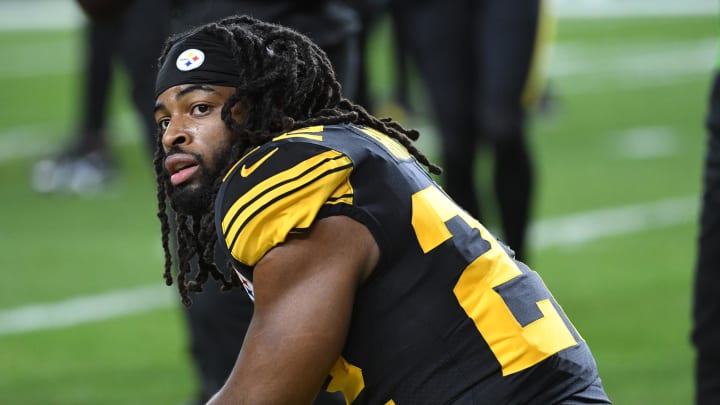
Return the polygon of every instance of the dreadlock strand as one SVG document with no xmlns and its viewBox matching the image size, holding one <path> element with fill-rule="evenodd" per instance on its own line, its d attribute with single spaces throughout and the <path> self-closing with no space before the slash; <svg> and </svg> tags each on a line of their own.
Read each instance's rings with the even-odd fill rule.
<svg viewBox="0 0 720 405">
<path fill-rule="evenodd" d="M 416 142 L 419 138 L 419 132 L 414 129 L 407 129 L 400 126 L 400 124 L 394 121 L 390 118 L 384 118 L 379 121 L 381 121 L 390 128 L 396 131 L 404 133 L 407 137 Z"/>
<path fill-rule="evenodd" d="M 177 242 L 178 246 L 177 250 L 178 260 L 178 272 L 177 277 L 178 291 L 181 297 L 183 304 L 188 307 L 192 304 L 189 297 L 186 279 L 187 275 L 191 272 L 190 262 L 195 252 L 193 245 L 190 241 L 192 238 L 192 233 L 187 224 L 188 218 L 185 214 L 177 214 L 176 216 L 178 241 Z"/>
<path fill-rule="evenodd" d="M 197 255 L 198 265 L 198 270 L 194 280 L 187 281 L 186 285 L 189 292 L 202 292 L 202 286 L 208 278 L 208 273 L 207 268 L 203 264 L 201 255 Z M 201 225 L 198 217 L 193 217 L 192 222 L 192 233 L 195 237 L 189 242 L 194 244 L 194 249 L 196 252 L 200 252 L 202 248 L 200 235 L 201 229 Z"/>
<path fill-rule="evenodd" d="M 428 168 L 430 173 L 438 175 L 442 173 L 442 169 L 438 166 L 430 162 L 426 156 L 415 147 L 410 137 L 414 133 L 410 130 L 404 129 L 400 124 L 393 121 L 382 121 L 371 115 L 364 108 L 355 108 L 360 116 L 359 121 L 364 122 L 369 126 L 375 129 L 385 133 L 400 142 L 417 160 Z"/>
<path fill-rule="evenodd" d="M 171 230 L 167 213 L 168 209 L 167 205 L 165 175 L 163 169 L 163 163 L 164 153 L 161 153 L 162 136 L 157 135 L 157 149 L 153 161 L 153 165 L 157 180 L 157 200 L 158 210 L 157 215 L 161 224 L 161 238 L 164 255 L 164 270 L 163 275 L 166 285 L 170 286 L 173 282 L 172 274 L 171 270 L 172 266 L 172 254 L 170 250 L 169 237 Z"/>
<path fill-rule="evenodd" d="M 215 247 L 217 242 L 217 234 L 214 227 L 214 215 L 210 214 L 202 215 L 200 230 L 200 234 L 201 238 L 204 242 L 204 249 L 199 262 L 202 269 L 205 268 L 206 280 L 208 272 L 216 281 L 222 282 L 222 290 L 225 291 L 231 289 L 234 285 L 232 278 L 229 279 L 219 270 L 214 262 Z M 217 184 L 219 187 L 220 181 L 218 178 Z"/>
</svg>

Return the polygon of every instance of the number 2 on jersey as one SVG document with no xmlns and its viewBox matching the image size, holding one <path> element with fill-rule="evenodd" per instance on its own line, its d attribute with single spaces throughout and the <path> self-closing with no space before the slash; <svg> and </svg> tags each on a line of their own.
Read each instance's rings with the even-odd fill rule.
<svg viewBox="0 0 720 405">
<path fill-rule="evenodd" d="M 524 274 L 491 234 L 477 221 L 460 208 L 445 194 L 435 186 L 430 186 L 412 195 L 412 225 L 421 248 L 426 254 L 454 236 L 445 223 L 455 217 L 459 217 L 469 226 L 479 231 L 481 237 L 490 244 L 489 249 L 472 258 L 460 277 L 453 291 L 463 309 L 472 320 L 500 364 L 504 376 L 527 369 L 561 350 L 578 344 L 560 313 L 553 304 L 549 291 L 546 299 L 527 303 L 536 307 L 529 309 L 540 314 L 536 319 L 524 326 L 519 323 L 506 302 L 498 291 L 500 287 L 513 280 L 520 283 L 537 283 L 545 291 L 541 280 L 533 274 Z"/>
</svg>

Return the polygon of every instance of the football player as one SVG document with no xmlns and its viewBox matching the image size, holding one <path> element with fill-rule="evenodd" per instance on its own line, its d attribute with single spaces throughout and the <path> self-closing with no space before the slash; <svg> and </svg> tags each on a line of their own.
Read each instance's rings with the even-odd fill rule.
<svg viewBox="0 0 720 405">
<path fill-rule="evenodd" d="M 202 26 L 171 39 L 163 53 L 156 83 L 155 116 L 160 132 L 155 162 L 168 283 L 177 282 L 184 304 L 191 305 L 190 291 L 199 291 L 210 276 L 220 281 L 226 289 L 241 288 L 255 301 L 252 320 L 231 375 L 210 404 L 309 404 L 321 389 L 341 393 L 351 404 L 576 404 L 609 404 L 589 348 L 535 272 L 513 257 L 512 251 L 451 199 L 430 176 L 441 172 L 412 143 L 419 135 L 389 119 L 378 119 L 344 97 L 325 53 L 308 38 L 288 28 L 240 15 Z M 177 215 L 178 275 L 171 275 L 170 229 L 166 206 L 168 200 Z M 195 257 L 201 270 L 192 281 L 186 278 Z"/>
</svg>

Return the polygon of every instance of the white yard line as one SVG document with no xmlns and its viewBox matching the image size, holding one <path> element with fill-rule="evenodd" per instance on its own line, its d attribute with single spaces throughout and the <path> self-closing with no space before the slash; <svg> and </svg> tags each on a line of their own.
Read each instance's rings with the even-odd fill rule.
<svg viewBox="0 0 720 405">
<path fill-rule="evenodd" d="M 581 245 L 595 240 L 690 223 L 696 220 L 699 201 L 697 197 L 682 197 L 575 214 L 567 216 L 536 221 L 531 228 L 531 241 L 536 248 L 543 249 Z M 96 295 L 75 297 L 64 301 L 32 305 L 0 311 L 0 336 L 69 327 L 81 324 L 178 306 L 179 300 L 174 289 L 163 286 L 160 281 L 156 284 L 132 289 L 113 291 Z"/>
<path fill-rule="evenodd" d="M 173 306 L 178 302 L 175 298 L 174 290 L 159 284 L 124 290 L 112 291 L 96 295 L 80 296 L 57 302 L 51 303 L 36 304 L 0 311 L 0 335 L 6 335 L 51 329 L 63 328 L 85 323 L 140 313 Z"/>
<path fill-rule="evenodd" d="M 591 48 L 586 44 L 569 41 L 559 42 L 553 45 L 552 56 L 548 58 L 547 73 L 552 82 L 558 85 L 560 94 L 588 94 L 601 92 L 657 88 L 699 80 L 709 80 L 716 62 L 718 39 L 713 37 L 699 39 L 676 41 L 633 41 L 621 43 L 594 44 Z"/>
<path fill-rule="evenodd" d="M 3 0 L 0 3 L 0 31 L 35 30 L 44 30 L 70 29 L 79 27 L 86 19 L 76 1 L 72 0 L 36 0 L 32 1 L 24 0 Z"/>
<path fill-rule="evenodd" d="M 622 43 L 596 43 L 589 47 L 587 43 L 572 41 L 559 42 L 553 45 L 552 55 L 549 59 L 549 71 L 551 76 L 559 78 L 591 78 L 604 77 L 634 80 L 647 76 L 654 78 L 703 74 L 710 72 L 714 65 L 719 41 L 715 36 L 697 39 L 670 41 L 649 40 L 645 41 L 626 41 Z"/>
<path fill-rule="evenodd" d="M 10 128 L 0 128 L 0 164 L 20 159 L 29 158 L 33 159 L 52 155 L 58 152 L 69 142 L 73 139 L 73 134 L 70 129 L 45 125 L 27 125 Z M 113 146 L 135 144 L 142 140 L 143 136 L 142 130 L 139 125 L 137 115 L 132 111 L 115 112 L 109 120 L 110 141 Z"/>
<path fill-rule="evenodd" d="M 699 201 L 698 196 L 667 199 L 648 203 L 629 205 L 601 210 L 573 214 L 563 217 L 540 220 L 532 224 L 530 231 L 530 244 L 536 248 L 541 249 L 582 245 L 598 239 L 624 235 L 634 233 L 690 223 L 697 220 Z"/>
<path fill-rule="evenodd" d="M 554 0 L 550 0 L 553 5 L 556 15 L 560 18 L 586 18 L 590 19 L 603 18 L 648 17 L 667 17 L 690 16 L 715 15 L 718 9 L 717 0 Z"/>
</svg>

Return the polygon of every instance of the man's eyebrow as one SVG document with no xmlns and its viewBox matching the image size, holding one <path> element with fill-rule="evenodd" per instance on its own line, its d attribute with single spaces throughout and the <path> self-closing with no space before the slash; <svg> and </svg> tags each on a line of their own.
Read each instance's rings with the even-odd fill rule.
<svg viewBox="0 0 720 405">
<path fill-rule="evenodd" d="M 164 110 L 166 109 L 164 104 L 162 103 L 157 102 L 154 107 L 153 112 L 154 115 L 158 110 Z"/>
<path fill-rule="evenodd" d="M 181 98 L 189 93 L 196 91 L 202 91 L 210 93 L 215 93 L 216 91 L 211 87 L 207 85 L 199 84 L 193 84 L 195 85 L 190 85 L 177 93 L 175 97 L 176 100 Z"/>
<path fill-rule="evenodd" d="M 174 98 L 177 100 L 190 93 L 196 91 L 202 91 L 208 93 L 216 93 L 215 89 L 209 86 L 200 84 L 193 84 L 195 85 L 190 85 L 177 93 Z M 154 105 L 153 113 L 157 112 L 158 110 L 165 109 L 165 105 L 159 102 Z"/>
</svg>

